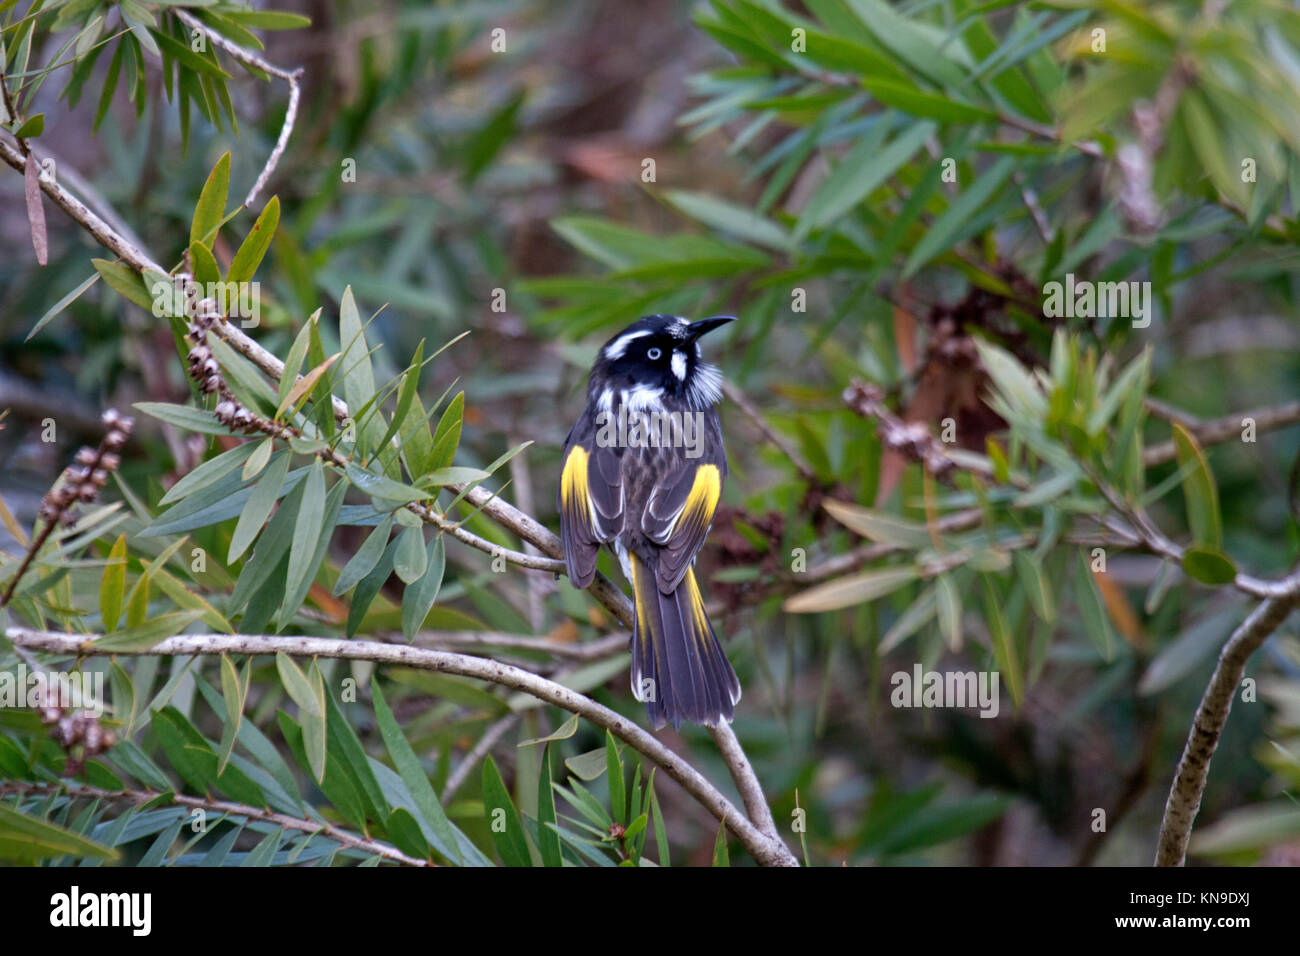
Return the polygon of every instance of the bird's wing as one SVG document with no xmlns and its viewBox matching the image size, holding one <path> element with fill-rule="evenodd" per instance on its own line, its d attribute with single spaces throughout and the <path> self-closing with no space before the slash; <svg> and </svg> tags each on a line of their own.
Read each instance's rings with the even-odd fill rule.
<svg viewBox="0 0 1300 956">
<path fill-rule="evenodd" d="M 565 454 L 559 492 L 562 540 L 569 578 L 575 587 L 586 588 L 594 578 L 600 544 L 613 541 L 623 529 L 624 487 L 618 457 L 613 449 L 596 446 L 594 441 L 583 442 L 571 440 Z"/>
<path fill-rule="evenodd" d="M 680 465 L 661 479 L 650 496 L 640 518 L 641 530 L 651 540 L 660 546 L 656 572 L 658 586 L 665 594 L 673 591 L 682 580 L 703 543 L 713 522 L 726 474 L 726 461 L 719 442 L 715 456 L 706 456 L 696 460 L 682 459 Z"/>
</svg>

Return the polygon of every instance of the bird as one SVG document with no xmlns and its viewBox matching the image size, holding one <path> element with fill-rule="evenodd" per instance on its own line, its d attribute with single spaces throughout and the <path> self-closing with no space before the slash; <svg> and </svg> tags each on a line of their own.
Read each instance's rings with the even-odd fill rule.
<svg viewBox="0 0 1300 956">
<path fill-rule="evenodd" d="M 634 593 L 634 620 L 631 638 L 631 682 L 634 697 L 645 704 L 648 718 L 656 730 L 685 721 L 714 726 L 730 722 L 741 696 L 740 682 L 708 618 L 693 564 L 712 526 L 729 468 L 716 406 L 722 396 L 720 371 L 702 360 L 699 338 L 734 321 L 734 316 L 716 316 L 693 321 L 678 316 L 659 314 L 642 317 L 609 339 L 599 351 L 588 380 L 585 409 L 566 437 L 557 499 L 566 572 L 575 588 L 589 587 L 595 576 L 600 547 L 612 549 Z"/>
</svg>

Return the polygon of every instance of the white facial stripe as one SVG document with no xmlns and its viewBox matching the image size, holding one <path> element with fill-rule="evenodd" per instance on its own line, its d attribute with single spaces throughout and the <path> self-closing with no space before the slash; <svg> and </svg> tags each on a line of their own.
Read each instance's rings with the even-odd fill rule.
<svg viewBox="0 0 1300 956">
<path fill-rule="evenodd" d="M 613 361 L 621 358 L 630 343 L 635 339 L 653 334 L 649 331 L 645 330 L 641 330 L 624 334 L 609 345 L 605 351 L 605 355 L 606 359 Z"/>
<path fill-rule="evenodd" d="M 612 411 L 612 391 L 607 388 L 600 394 L 597 404 L 599 410 L 607 412 Z"/>
<path fill-rule="evenodd" d="M 685 354 L 678 350 L 674 350 L 671 359 L 671 368 L 674 375 L 681 381 L 685 380 L 687 372 L 687 358 Z"/>
</svg>

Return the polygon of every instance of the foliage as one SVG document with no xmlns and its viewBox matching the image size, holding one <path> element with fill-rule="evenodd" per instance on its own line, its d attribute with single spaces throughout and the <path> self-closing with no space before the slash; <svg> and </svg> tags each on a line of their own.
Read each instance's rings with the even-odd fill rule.
<svg viewBox="0 0 1300 956">
<path fill-rule="evenodd" d="M 1008 861 L 1026 853 L 1025 811 L 1050 833 L 1035 862 L 1089 861 L 1101 850 L 1087 819 L 1096 806 L 1135 820 L 1106 839 L 1107 860 L 1146 862 L 1185 729 L 1213 660 L 1261 580 L 1296 560 L 1294 436 L 1206 428 L 1204 419 L 1288 399 L 1294 356 L 1251 351 L 1257 327 L 1233 309 L 1294 313 L 1300 184 L 1300 14 L 1283 4 L 826 0 L 710 0 L 676 28 L 703 49 L 677 133 L 610 143 L 562 112 L 566 102 L 611 110 L 608 90 L 574 87 L 578 67 L 548 71 L 577 29 L 617 29 L 541 3 L 341 5 L 339 29 L 233 3 L 72 2 L 0 6 L 1 59 L 15 106 L 6 128 L 40 150 L 59 130 L 47 105 L 56 73 L 70 110 L 91 88 L 102 169 L 94 182 L 172 270 L 167 277 L 86 253 L 51 229 L 51 263 L 42 274 L 3 264 L 6 337 L 25 341 L 13 373 L 135 407 L 144 448 L 127 453 L 104 498 L 49 534 L 26 574 L 18 570 L 43 521 L 0 514 L 16 543 L 0 560 L 0 586 L 18 580 L 4 625 L 94 637 L 96 656 L 44 660 L 106 676 L 111 746 L 61 747 L 34 712 L 0 707 L 0 857 L 180 865 L 653 865 L 740 862 L 729 830 L 700 825 L 649 759 L 588 723 L 504 686 L 426 669 L 315 657 L 140 655 L 176 634 L 307 635 L 472 649 L 543 674 L 638 721 L 620 646 L 591 658 L 554 652 L 596 644 L 612 622 L 586 595 L 532 573 L 499 573 L 492 555 L 523 552 L 525 541 L 470 500 L 474 488 L 545 502 L 594 341 L 647 312 L 739 315 L 719 363 L 760 419 L 723 404 L 733 473 L 702 569 L 747 693 L 737 723 L 783 832 L 793 818 L 808 862 Z M 1280 633 L 1254 666 L 1267 708 L 1234 708 L 1236 748 L 1220 749 L 1194 854 L 1248 863 L 1295 845 L 1296 815 L 1271 797 L 1295 785 L 1295 638 Z M 271 63 L 293 62 L 295 35 L 344 53 L 342 98 L 309 69 L 298 125 L 269 199 L 240 205 L 279 133 L 285 84 L 214 40 L 195 51 L 189 19 Z M 1010 702 L 995 721 L 890 709 L 892 677 L 914 666 L 998 673 Z M 285 365 L 279 376 L 202 323 L 203 307 L 157 295 L 182 272 L 205 284 L 261 282 L 256 341 Z M 1048 305 L 1076 281 L 1133 289 L 1124 310 Z M 709 779 L 726 778 L 701 729 L 681 733 Z M 485 54 L 496 24 L 507 23 L 507 55 Z M 976 836 L 1011 832 L 996 853 Z"/>
</svg>

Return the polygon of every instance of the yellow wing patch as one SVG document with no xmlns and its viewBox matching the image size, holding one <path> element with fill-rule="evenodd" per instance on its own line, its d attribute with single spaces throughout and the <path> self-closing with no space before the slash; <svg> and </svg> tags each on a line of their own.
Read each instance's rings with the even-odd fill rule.
<svg viewBox="0 0 1300 956">
<path fill-rule="evenodd" d="M 721 490 L 721 476 L 716 464 L 703 464 L 697 468 L 692 486 L 674 528 L 674 535 L 678 527 L 698 527 L 707 526 L 712 520 L 720 498 Z"/>
<path fill-rule="evenodd" d="M 588 525 L 592 525 L 591 502 L 588 490 L 588 475 L 589 455 L 582 446 L 574 445 L 566 460 L 561 478 L 561 499 L 563 507 L 575 516 L 580 514 L 584 516 Z"/>
</svg>

